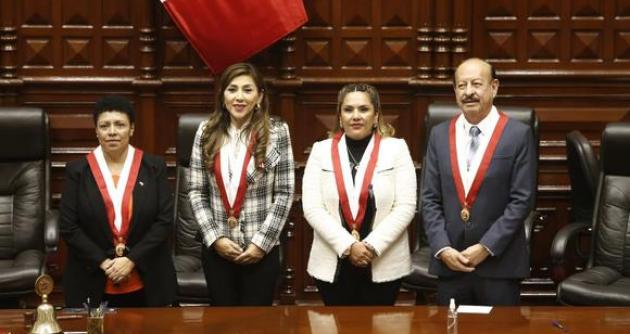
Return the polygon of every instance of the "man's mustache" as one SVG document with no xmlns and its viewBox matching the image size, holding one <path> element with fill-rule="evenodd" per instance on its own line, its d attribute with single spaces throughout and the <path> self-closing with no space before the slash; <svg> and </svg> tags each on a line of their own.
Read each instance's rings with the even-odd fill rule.
<svg viewBox="0 0 630 334">
<path fill-rule="evenodd" d="M 464 97 L 464 99 L 462 101 L 465 103 L 474 102 L 478 102 L 479 100 L 479 99 L 473 96 L 469 97 Z"/>
</svg>

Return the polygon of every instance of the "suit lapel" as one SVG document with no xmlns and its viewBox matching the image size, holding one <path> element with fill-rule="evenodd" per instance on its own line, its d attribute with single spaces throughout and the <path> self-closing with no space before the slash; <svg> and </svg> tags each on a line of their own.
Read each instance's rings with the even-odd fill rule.
<svg viewBox="0 0 630 334">
<path fill-rule="evenodd" d="M 145 166 L 141 164 L 136 182 L 135 182 L 133 191 L 132 192 L 132 214 L 127 239 L 129 240 L 137 225 L 139 223 L 138 218 L 138 214 L 140 206 L 143 205 L 143 201 L 139 199 L 143 198 L 144 183 L 149 179 L 146 176 L 146 169 L 142 167 Z"/>
<path fill-rule="evenodd" d="M 264 169 L 268 171 L 274 168 L 277 164 L 280 158 L 279 152 L 276 149 L 274 145 L 271 144 L 267 146 L 267 150 L 264 162 L 263 161 Z M 247 168 L 247 179 L 249 185 L 255 182 L 256 174 L 255 158 L 252 154 L 252 158 Z M 269 137 L 271 141 L 274 137 Z"/>
</svg>

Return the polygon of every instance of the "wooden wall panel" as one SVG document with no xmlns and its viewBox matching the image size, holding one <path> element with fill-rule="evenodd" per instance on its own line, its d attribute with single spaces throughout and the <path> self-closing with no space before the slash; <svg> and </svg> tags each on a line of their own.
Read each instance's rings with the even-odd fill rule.
<svg viewBox="0 0 630 334">
<path fill-rule="evenodd" d="M 415 29 L 418 10 L 418 1 L 398 0 L 349 0 L 345 1 L 325 0 L 305 1 L 310 20 L 301 30 L 296 39 L 297 75 L 316 78 L 365 77 L 373 76 L 384 77 L 411 77 L 414 72 L 416 41 Z"/>
<path fill-rule="evenodd" d="M 381 93 L 384 117 L 395 125 L 399 136 L 406 139 L 418 168 L 422 157 L 419 151 L 424 137 L 422 126 L 428 105 L 435 101 L 454 101 L 451 84 L 453 68 L 469 55 L 489 59 L 496 67 L 501 82 L 497 104 L 524 105 L 536 107 L 541 130 L 537 216 L 532 243 L 532 277 L 525 282 L 524 296 L 549 298 L 555 291 L 550 279 L 549 246 L 556 231 L 567 223 L 570 210 L 564 139 L 569 130 L 581 129 L 598 150 L 601 131 L 608 122 L 630 120 L 630 2 L 626 0 L 530 0 L 526 1 L 506 0 L 303 0 L 310 18 L 306 25 L 250 59 L 265 73 L 274 112 L 289 123 L 297 166 L 298 194 L 283 238 L 286 258 L 279 298 L 284 303 L 317 298 L 312 281 L 305 272 L 312 231 L 302 216 L 299 192 L 301 176 L 312 142 L 323 139 L 335 121 L 336 93 L 344 83 L 362 81 L 374 84 Z M 85 154 L 96 145 L 91 116 L 94 101 L 106 93 L 122 94 L 133 101 L 139 118 L 133 144 L 166 158 L 174 181 L 176 123 L 179 115 L 189 112 L 209 112 L 213 106 L 214 78 L 156 0 L 0 0 L 0 105 L 27 105 L 44 107 L 51 119 L 53 205 L 57 205 L 63 187 L 65 163 Z M 51 264 L 55 277 L 60 278 L 59 256 Z"/>
<path fill-rule="evenodd" d="M 486 0 L 479 6 L 474 7 L 474 20 L 480 24 L 472 25 L 474 40 L 472 50 L 474 54 L 501 64 L 500 68 L 516 71 L 534 71 L 547 70 L 552 72 L 566 71 L 572 74 L 577 74 L 582 71 L 598 71 L 598 75 L 625 75 L 629 73 L 628 63 L 630 59 L 630 15 L 630 3 L 622 0 L 612 1 L 582 0 L 578 1 L 564 0 L 560 1 L 550 0 L 520 1 L 509 0 L 499 1 Z"/>
</svg>

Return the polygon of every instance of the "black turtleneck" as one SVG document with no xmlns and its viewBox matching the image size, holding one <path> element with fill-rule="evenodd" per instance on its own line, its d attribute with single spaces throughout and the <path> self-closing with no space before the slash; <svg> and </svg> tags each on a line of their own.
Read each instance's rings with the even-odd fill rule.
<svg viewBox="0 0 630 334">
<path fill-rule="evenodd" d="M 353 167 L 360 165 L 359 164 L 372 136 L 370 135 L 362 139 L 356 140 L 350 138 L 346 136 L 346 143 L 348 150 L 348 157 L 351 169 L 353 181 L 354 182 L 356 171 L 357 169 Z"/>
<path fill-rule="evenodd" d="M 346 136 L 346 143 L 348 150 L 348 157 L 352 173 L 353 183 L 355 179 L 356 170 L 353 163 L 353 157 L 355 158 L 358 165 L 373 135 L 370 135 L 365 138 L 357 140 L 354 140 Z M 367 237 L 372 229 L 372 226 L 376 211 L 375 200 L 371 184 L 368 189 L 368 198 L 366 210 L 363 223 L 359 231 L 361 240 Z M 340 207 L 340 215 L 342 219 L 344 227 L 349 231 L 353 230 L 348 225 L 341 210 L 341 204 Z"/>
</svg>

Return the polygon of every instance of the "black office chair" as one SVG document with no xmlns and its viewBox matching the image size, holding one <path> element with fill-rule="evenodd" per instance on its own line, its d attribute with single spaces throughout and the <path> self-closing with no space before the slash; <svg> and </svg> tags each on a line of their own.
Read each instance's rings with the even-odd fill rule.
<svg viewBox="0 0 630 334">
<path fill-rule="evenodd" d="M 595 195 L 598 182 L 600 169 L 597 157 L 589 141 L 578 131 L 572 131 L 567 135 L 566 140 L 567 159 L 568 169 L 571 185 L 571 222 L 591 222 L 593 216 Z"/>
<path fill-rule="evenodd" d="M 188 182 L 190 174 L 190 159 L 194 137 L 200 123 L 208 118 L 208 114 L 184 114 L 179 118 L 178 127 L 176 153 L 177 159 L 175 209 L 175 227 L 174 260 L 178 286 L 177 299 L 179 303 L 196 303 L 209 304 L 209 300 L 206 282 L 201 262 L 201 254 L 202 244 L 199 233 L 199 226 L 194 215 L 188 196 Z"/>
<path fill-rule="evenodd" d="M 417 202 L 417 208 L 416 219 L 418 231 L 416 235 L 416 247 L 412 254 L 412 273 L 403 279 L 402 284 L 404 288 L 416 291 L 416 304 L 424 304 L 430 301 L 437 290 L 437 277 L 429 273 L 429 265 L 431 258 L 431 253 L 424 229 L 421 211 L 421 197 L 419 194 Z M 425 156 L 427 143 L 432 129 L 435 125 L 448 120 L 454 117 L 461 112 L 459 108 L 456 104 L 448 103 L 434 103 L 429 106 L 425 119 L 425 138 L 422 144 L 421 151 L 423 157 Z M 539 133 L 538 132 L 538 120 L 532 108 L 518 107 L 511 107 L 497 107 L 500 111 L 505 112 L 508 117 L 518 120 L 529 125 L 532 129 L 536 144 L 536 149 L 538 150 Z M 532 228 L 535 217 L 535 212 L 533 209 L 525 222 L 526 239 L 530 241 Z M 418 193 L 421 194 L 422 182 L 422 175 L 421 175 L 418 188 Z"/>
<path fill-rule="evenodd" d="M 588 237 L 593 218 L 596 191 L 600 171 L 599 162 L 589 141 L 578 131 L 572 131 L 566 137 L 567 163 L 571 187 L 571 207 L 569 224 L 560 229 L 556 234 L 552 243 L 550 252 L 552 264 L 551 277 L 557 284 L 567 277 L 567 273 L 570 269 L 565 267 L 565 254 L 569 246 L 575 251 L 575 265 L 580 266 L 587 260 L 588 252 L 582 251 L 583 246 L 581 242 L 582 237 Z"/>
<path fill-rule="evenodd" d="M 0 107 L 0 295 L 0 299 L 20 302 L 20 298 L 32 292 L 36 278 L 46 272 L 46 253 L 56 250 L 58 241 L 58 212 L 50 210 L 50 191 L 49 186 L 50 174 L 48 122 L 47 114 L 39 108 Z"/>
<path fill-rule="evenodd" d="M 593 217 L 591 249 L 585 270 L 570 276 L 559 284 L 557 291 L 558 301 L 563 304 L 576 305 L 593 305 L 630 306 L 630 241 L 628 237 L 630 226 L 630 159 L 628 155 L 628 149 L 630 145 L 630 123 L 610 123 L 603 132 L 600 153 L 602 167 L 597 190 Z"/>
</svg>

